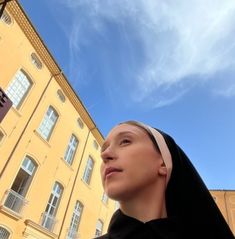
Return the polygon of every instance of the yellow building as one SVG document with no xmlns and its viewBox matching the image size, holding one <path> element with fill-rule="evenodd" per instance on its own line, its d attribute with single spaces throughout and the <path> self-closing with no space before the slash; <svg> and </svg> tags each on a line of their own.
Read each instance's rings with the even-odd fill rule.
<svg viewBox="0 0 235 239">
<path fill-rule="evenodd" d="M 79 98 L 75 93 L 66 78 L 37 33 L 18 2 L 13 0 L 8 3 L 0 22 L 0 86 L 7 94 L 13 102 L 13 106 L 0 124 L 0 239 L 16 239 L 20 238 L 39 239 L 49 239 L 53 238 L 68 239 L 89 239 L 106 232 L 111 215 L 116 208 L 115 203 L 107 198 L 102 189 L 99 173 L 100 162 L 99 148 L 102 143 L 103 138 L 92 119 Z M 234 233 L 235 233 L 235 191 L 212 190 L 211 193 Z"/>
<path fill-rule="evenodd" d="M 9 1 L 0 21 L 0 86 L 12 101 L 13 105 L 0 124 L 0 239 L 7 239 L 28 238 L 32 239 L 65 238 L 70 239 L 74 238 L 89 239 L 106 232 L 111 215 L 115 209 L 115 203 L 103 195 L 99 171 L 101 161 L 99 151 L 103 138 L 92 119 L 79 98 L 75 93 L 66 78 L 37 33 L 17 1 Z"/>
<path fill-rule="evenodd" d="M 235 191 L 233 190 L 210 190 L 210 192 L 223 215 L 230 227 L 233 232 L 234 236 L 235 234 Z"/>
</svg>

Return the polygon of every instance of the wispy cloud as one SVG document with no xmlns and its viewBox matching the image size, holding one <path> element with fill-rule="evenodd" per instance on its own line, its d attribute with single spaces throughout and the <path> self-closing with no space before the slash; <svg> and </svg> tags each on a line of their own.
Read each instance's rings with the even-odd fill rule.
<svg viewBox="0 0 235 239">
<path fill-rule="evenodd" d="M 70 11 L 70 16 L 72 20 L 72 26 L 68 32 L 72 59 L 79 57 L 79 50 L 85 45 L 93 48 L 90 36 L 96 34 L 104 40 L 105 47 L 111 47 L 107 43 L 110 33 L 107 28 L 114 26 L 119 27 L 122 40 L 126 42 L 125 47 L 119 49 L 121 55 L 126 59 L 125 55 L 128 47 L 128 53 L 132 53 L 135 57 L 127 56 L 131 62 L 127 62 L 120 67 L 116 62 L 110 62 L 111 56 L 105 61 L 103 57 L 103 65 L 116 64 L 122 74 L 117 81 L 109 82 L 109 86 L 116 89 L 116 93 L 121 92 L 137 103 L 145 102 L 154 107 L 158 107 L 172 103 L 183 95 L 194 85 L 206 80 L 213 80 L 216 73 L 235 67 L 235 0 L 229 0 L 177 0 L 173 1 L 151 0 L 121 0 L 117 1 L 105 0 L 101 1 L 97 0 L 90 1 L 86 0 L 60 0 L 61 4 L 65 4 Z M 220 90 L 220 95 L 234 96 L 234 85 L 226 83 Z M 137 51 L 141 51 L 141 58 L 136 60 Z M 115 96 L 115 91 L 110 94 Z"/>
<path fill-rule="evenodd" d="M 227 98 L 234 97 L 235 95 L 235 84 L 230 84 L 232 85 L 228 85 L 228 86 L 223 88 L 222 90 L 218 90 L 218 89 L 214 91 L 216 93 L 214 94 L 220 95 Z"/>
</svg>

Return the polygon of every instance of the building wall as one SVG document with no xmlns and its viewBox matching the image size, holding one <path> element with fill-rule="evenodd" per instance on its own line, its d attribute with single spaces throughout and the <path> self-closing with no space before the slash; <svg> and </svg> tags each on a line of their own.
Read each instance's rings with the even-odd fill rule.
<svg viewBox="0 0 235 239">
<path fill-rule="evenodd" d="M 115 208 L 115 203 L 109 199 L 107 205 L 101 201 L 103 193 L 99 172 L 101 160 L 99 153 L 99 148 L 103 138 L 92 119 L 80 100 L 76 95 L 58 66 L 28 19 L 18 2 L 12 1 L 7 4 L 6 10 L 12 20 L 10 26 L 0 19 L 0 67 L 1 77 L 0 82 L 2 88 L 5 92 L 18 70 L 23 70 L 31 80 L 33 84 L 19 108 L 12 107 L 0 124 L 0 130 L 4 135 L 0 142 L 0 196 L 0 228 L 4 228 L 10 232 L 10 237 L 15 239 L 22 238 L 66 238 L 77 199 L 84 205 L 78 231 L 78 236 L 73 238 L 89 239 L 94 237 L 98 218 L 104 223 L 103 232 L 107 230 L 108 224 Z M 15 179 L 20 169 L 25 156 L 30 156 L 36 163 L 37 167 L 25 197 L 26 204 L 22 207 L 22 211 L 18 213 L 10 209 L 4 204 Z M 63 191 L 55 217 L 56 221 L 54 229 L 49 230 L 41 226 L 42 215 L 45 211 L 53 186 L 56 181 L 62 186 Z M 58 118 L 49 140 L 45 140 L 38 132 L 39 126 L 49 106 L 53 107 L 58 114 Z M 79 141 L 73 162 L 70 166 L 64 159 L 65 152 L 72 133 Z M 89 155 L 95 161 L 91 179 L 89 184 L 83 181 L 83 175 Z M 32 62 L 31 53 L 35 53 L 42 64 L 42 68 L 38 69 Z M 65 99 L 63 102 L 58 95 L 58 89 Z M 83 122 L 84 128 L 79 127 L 78 118 Z M 94 147 L 94 141 L 97 143 L 98 147 Z"/>
<path fill-rule="evenodd" d="M 235 191 L 233 190 L 210 190 L 211 193 L 215 201 L 222 213 L 224 217 L 234 234 L 235 236 Z"/>
</svg>

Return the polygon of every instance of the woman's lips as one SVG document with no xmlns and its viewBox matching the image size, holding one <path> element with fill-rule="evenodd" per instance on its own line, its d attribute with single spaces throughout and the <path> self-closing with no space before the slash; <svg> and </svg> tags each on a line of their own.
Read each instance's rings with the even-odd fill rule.
<svg viewBox="0 0 235 239">
<path fill-rule="evenodd" d="M 105 169 L 104 177 L 105 179 L 110 176 L 116 173 L 122 172 L 122 170 L 118 168 L 113 167 L 109 167 Z"/>
</svg>

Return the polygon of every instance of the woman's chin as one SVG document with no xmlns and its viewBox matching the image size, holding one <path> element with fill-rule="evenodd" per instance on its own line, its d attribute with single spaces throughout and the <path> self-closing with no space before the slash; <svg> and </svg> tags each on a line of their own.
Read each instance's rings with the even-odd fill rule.
<svg viewBox="0 0 235 239">
<path fill-rule="evenodd" d="M 117 187 L 107 187 L 105 190 L 105 191 L 109 198 L 110 198 L 116 201 L 120 201 L 123 197 L 125 193 L 124 191 Z"/>
</svg>

